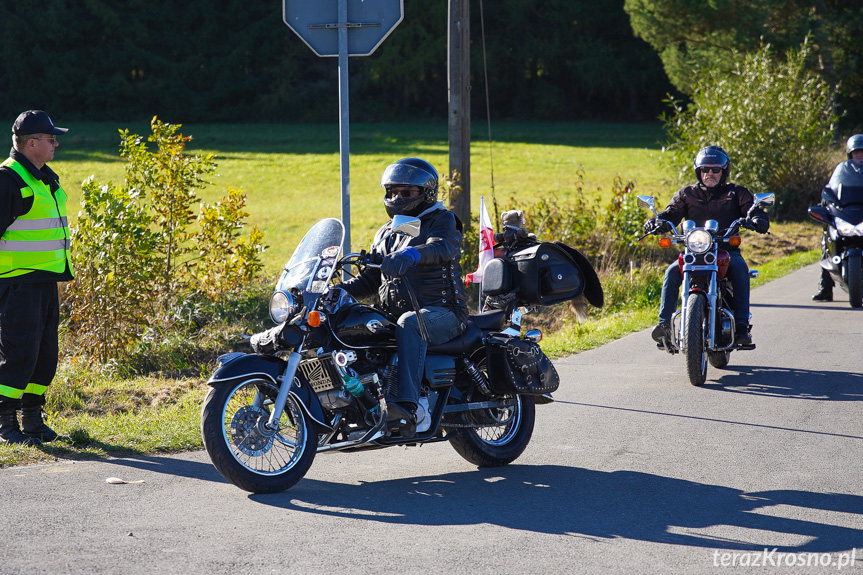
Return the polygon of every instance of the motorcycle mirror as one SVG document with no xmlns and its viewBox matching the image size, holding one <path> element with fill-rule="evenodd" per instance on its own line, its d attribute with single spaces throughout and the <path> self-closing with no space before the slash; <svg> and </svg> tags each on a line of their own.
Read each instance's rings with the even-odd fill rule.
<svg viewBox="0 0 863 575">
<path fill-rule="evenodd" d="M 414 217 L 402 215 L 397 215 L 393 217 L 391 231 L 394 233 L 401 233 L 414 238 L 419 236 L 421 224 L 420 219 Z"/>
<path fill-rule="evenodd" d="M 639 208 L 645 209 L 649 209 L 654 210 L 655 200 L 652 196 L 641 195 L 637 197 L 637 204 Z"/>
<path fill-rule="evenodd" d="M 754 205 L 772 206 L 775 202 L 775 193 L 757 193 L 754 197 Z"/>
</svg>

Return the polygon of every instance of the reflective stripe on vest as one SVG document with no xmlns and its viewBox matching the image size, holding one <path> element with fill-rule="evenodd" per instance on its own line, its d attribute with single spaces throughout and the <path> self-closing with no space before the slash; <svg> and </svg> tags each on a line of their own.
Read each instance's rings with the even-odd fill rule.
<svg viewBox="0 0 863 575">
<path fill-rule="evenodd" d="M 71 272 L 71 262 L 69 258 L 69 234 L 66 210 L 66 194 L 60 187 L 52 194 L 48 185 L 33 176 L 23 165 L 9 158 L 1 164 L 11 169 L 22 178 L 26 186 L 21 189 L 22 198 L 33 197 L 33 205 L 27 213 L 20 216 L 10 225 L 0 238 L 0 277 L 13 277 L 36 271 L 45 271 L 60 274 L 65 272 L 67 264 Z"/>
</svg>

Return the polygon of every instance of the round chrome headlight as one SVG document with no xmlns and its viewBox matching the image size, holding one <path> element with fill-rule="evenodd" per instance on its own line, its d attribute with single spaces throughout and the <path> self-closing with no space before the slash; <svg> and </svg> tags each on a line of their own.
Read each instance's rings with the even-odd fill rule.
<svg viewBox="0 0 863 575">
<path fill-rule="evenodd" d="M 271 297 L 269 307 L 270 317 L 276 324 L 280 324 L 293 316 L 297 310 L 297 304 L 293 296 L 289 293 L 282 291 L 276 291 Z"/>
<path fill-rule="evenodd" d="M 711 234 L 705 230 L 701 229 L 696 229 L 688 234 L 685 240 L 686 245 L 689 250 L 694 253 L 699 254 L 703 253 L 709 250 L 713 242 Z"/>
</svg>

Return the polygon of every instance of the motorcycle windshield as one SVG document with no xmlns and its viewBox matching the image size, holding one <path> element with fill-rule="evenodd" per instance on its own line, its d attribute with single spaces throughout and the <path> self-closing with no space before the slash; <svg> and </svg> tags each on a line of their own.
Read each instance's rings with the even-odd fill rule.
<svg viewBox="0 0 863 575">
<path fill-rule="evenodd" d="M 838 200 L 841 205 L 856 204 L 863 204 L 863 169 L 858 166 L 851 166 L 848 162 L 844 162 L 836 167 L 827 186 L 832 189 Z"/>
<path fill-rule="evenodd" d="M 340 254 L 344 235 L 344 226 L 340 220 L 333 218 L 327 218 L 317 223 L 309 230 L 295 250 L 287 264 L 276 286 L 276 290 L 289 291 L 293 289 L 316 294 L 324 293 L 327 289 L 328 283 L 334 272 L 336 263 Z"/>
</svg>

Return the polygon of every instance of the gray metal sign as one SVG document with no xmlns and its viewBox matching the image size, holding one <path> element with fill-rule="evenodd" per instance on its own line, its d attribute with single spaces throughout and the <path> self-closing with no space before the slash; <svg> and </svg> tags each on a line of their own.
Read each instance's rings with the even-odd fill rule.
<svg viewBox="0 0 863 575">
<path fill-rule="evenodd" d="M 403 19 L 403 0 L 347 0 L 347 20 L 342 22 L 339 16 L 339 2 L 335 0 L 284 0 L 283 9 L 283 19 L 286 25 L 296 33 L 313 52 L 322 57 L 339 56 L 339 30 L 345 27 L 348 31 L 348 56 L 367 56 L 373 53 L 376 49 Z"/>
</svg>

